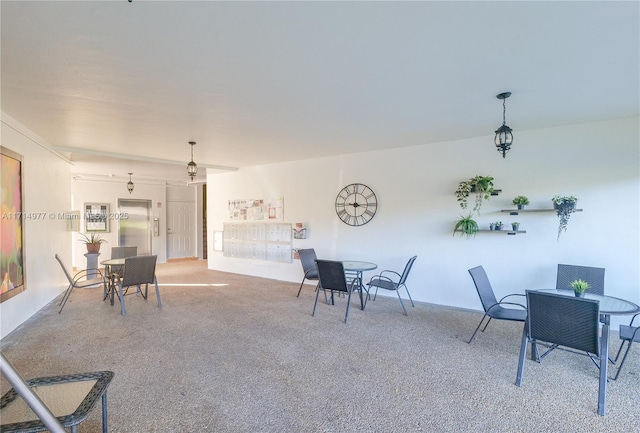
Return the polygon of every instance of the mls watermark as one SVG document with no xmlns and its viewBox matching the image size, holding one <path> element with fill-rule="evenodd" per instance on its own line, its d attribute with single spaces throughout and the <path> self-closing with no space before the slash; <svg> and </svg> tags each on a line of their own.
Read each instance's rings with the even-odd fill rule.
<svg viewBox="0 0 640 433">
<path fill-rule="evenodd" d="M 80 220 L 81 216 L 80 213 L 75 212 L 3 212 L 1 216 L 1 220 L 67 220 L 65 221 L 74 220 Z M 105 218 L 112 220 L 125 220 L 129 218 L 128 213 L 123 213 L 118 212 L 114 213 L 109 213 Z"/>
</svg>

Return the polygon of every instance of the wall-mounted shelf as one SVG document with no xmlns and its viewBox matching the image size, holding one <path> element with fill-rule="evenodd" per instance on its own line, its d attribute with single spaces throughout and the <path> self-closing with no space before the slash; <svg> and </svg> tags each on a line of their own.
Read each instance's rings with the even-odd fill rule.
<svg viewBox="0 0 640 433">
<path fill-rule="evenodd" d="M 504 209 L 500 211 L 504 213 L 508 213 L 511 215 L 517 215 L 520 213 L 529 213 L 550 212 L 556 212 L 556 209 L 551 208 L 547 209 Z M 581 212 L 584 210 L 582 209 L 575 209 L 571 212 Z"/>
<path fill-rule="evenodd" d="M 510 230 L 496 230 L 482 229 L 478 231 L 481 232 L 487 232 L 504 234 L 511 235 L 522 234 L 526 233 L 526 230 L 516 230 L 518 231 Z"/>
<path fill-rule="evenodd" d="M 510 230 L 495 230 L 483 229 L 479 229 L 478 232 L 486 232 L 503 234 L 510 235 L 522 234 L 526 233 L 526 230 L 520 230 L 516 231 Z M 461 230 L 456 230 L 457 233 L 461 232 Z"/>
</svg>

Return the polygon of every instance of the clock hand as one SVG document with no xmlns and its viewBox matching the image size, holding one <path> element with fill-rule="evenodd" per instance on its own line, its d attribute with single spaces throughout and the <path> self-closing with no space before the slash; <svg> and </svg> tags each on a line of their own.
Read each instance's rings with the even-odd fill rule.
<svg viewBox="0 0 640 433">
<path fill-rule="evenodd" d="M 353 206 L 355 208 L 359 207 L 360 205 L 356 202 L 352 203 L 347 203 L 348 206 Z"/>
</svg>

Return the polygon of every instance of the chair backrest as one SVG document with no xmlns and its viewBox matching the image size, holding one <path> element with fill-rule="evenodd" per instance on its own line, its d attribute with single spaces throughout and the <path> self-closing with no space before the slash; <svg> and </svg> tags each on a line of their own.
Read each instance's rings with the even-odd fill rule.
<svg viewBox="0 0 640 433">
<path fill-rule="evenodd" d="M 55 258 L 59 263 L 65 275 L 69 281 L 70 284 L 73 284 L 73 279 L 71 275 L 69 273 L 61 259 L 57 253 L 55 254 Z"/>
<path fill-rule="evenodd" d="M 132 246 L 134 247 L 112 247 L 111 250 L 111 259 L 116 259 L 120 258 L 133 257 L 137 256 L 137 246 Z"/>
<path fill-rule="evenodd" d="M 573 290 L 570 284 L 573 280 L 581 279 L 587 282 L 590 286 L 587 292 L 597 294 L 604 295 L 604 280 L 605 268 L 600 268 L 574 265 L 558 264 L 557 273 L 556 289 L 569 290 Z"/>
<path fill-rule="evenodd" d="M 315 261 L 317 257 L 314 248 L 308 249 L 298 249 L 298 252 L 303 270 L 306 273 L 311 270 L 316 270 L 316 263 Z"/>
<path fill-rule="evenodd" d="M 153 283 L 155 280 L 155 270 L 157 258 L 156 254 L 151 256 L 141 256 L 125 258 L 125 262 L 123 271 L 122 284 L 124 286 L 130 286 L 142 284 Z"/>
<path fill-rule="evenodd" d="M 418 256 L 414 256 L 409 259 L 409 260 L 406 265 L 404 270 L 398 283 L 399 286 L 405 283 L 406 280 L 410 272 L 414 262 Z"/>
<path fill-rule="evenodd" d="M 343 263 L 339 261 L 321 260 L 316 260 L 320 285 L 323 289 L 344 292 L 348 292 L 348 288 L 344 271 Z"/>
<path fill-rule="evenodd" d="M 599 355 L 599 301 L 586 298 L 579 298 L 572 296 L 566 296 L 538 291 L 526 291 L 528 311 L 528 330 L 530 338 L 579 350 L 588 352 L 595 355 Z"/>
<path fill-rule="evenodd" d="M 482 303 L 484 311 L 487 312 L 489 308 L 498 303 L 485 271 L 481 265 L 468 270 L 474 282 L 478 294 Z"/>
</svg>

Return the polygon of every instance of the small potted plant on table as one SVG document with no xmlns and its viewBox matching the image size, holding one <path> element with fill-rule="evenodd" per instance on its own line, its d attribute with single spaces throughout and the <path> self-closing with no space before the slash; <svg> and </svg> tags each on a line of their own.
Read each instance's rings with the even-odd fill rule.
<svg viewBox="0 0 640 433">
<path fill-rule="evenodd" d="M 590 287 L 588 283 L 582 279 L 578 279 L 571 282 L 570 284 L 574 291 L 575 296 L 578 297 L 584 297 L 585 291 Z"/>
</svg>

